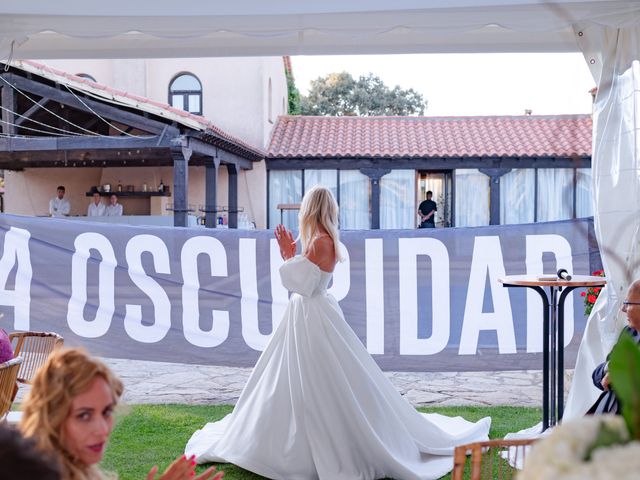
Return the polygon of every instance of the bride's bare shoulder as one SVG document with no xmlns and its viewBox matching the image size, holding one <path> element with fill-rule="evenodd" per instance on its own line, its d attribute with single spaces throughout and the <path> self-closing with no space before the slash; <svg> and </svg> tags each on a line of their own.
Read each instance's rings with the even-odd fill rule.
<svg viewBox="0 0 640 480">
<path fill-rule="evenodd" d="M 333 239 L 327 234 L 316 236 L 310 246 L 306 255 L 309 260 L 319 266 L 320 269 L 328 272 L 333 271 L 336 261 L 335 249 Z"/>
</svg>

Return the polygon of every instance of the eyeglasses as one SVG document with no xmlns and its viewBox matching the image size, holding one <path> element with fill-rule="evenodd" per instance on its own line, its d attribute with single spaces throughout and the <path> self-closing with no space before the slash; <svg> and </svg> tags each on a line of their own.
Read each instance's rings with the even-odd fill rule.
<svg viewBox="0 0 640 480">
<path fill-rule="evenodd" d="M 621 303 L 625 306 L 632 305 L 640 305 L 640 302 L 632 302 L 628 301 L 624 301 Z"/>
</svg>

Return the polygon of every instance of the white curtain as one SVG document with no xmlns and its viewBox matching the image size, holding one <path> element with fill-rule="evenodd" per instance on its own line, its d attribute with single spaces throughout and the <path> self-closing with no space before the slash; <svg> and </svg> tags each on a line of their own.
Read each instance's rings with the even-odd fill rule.
<svg viewBox="0 0 640 480">
<path fill-rule="evenodd" d="M 304 172 L 304 177 L 305 193 L 312 187 L 316 185 L 321 185 L 329 188 L 337 201 L 338 196 L 337 193 L 337 170 L 333 169 L 306 169 Z"/>
<path fill-rule="evenodd" d="M 608 283 L 599 296 L 589 318 L 578 354 L 575 371 L 564 416 L 569 419 L 581 416 L 595 400 L 599 392 L 592 384 L 590 376 L 595 366 L 603 361 L 613 346 L 626 320 L 619 307 L 631 282 L 640 277 L 640 170 L 640 18 L 636 17 L 620 19 L 620 26 L 625 21 L 632 26 L 617 28 L 592 24 L 576 26 L 577 39 L 590 66 L 598 87 L 593 116 L 594 127 L 592 160 L 595 230 Z"/>
<path fill-rule="evenodd" d="M 537 221 L 542 222 L 558 220 L 563 220 L 573 218 L 573 178 L 574 170 L 569 168 L 540 168 L 537 172 L 538 177 L 537 184 Z"/>
<path fill-rule="evenodd" d="M 576 170 L 576 217 L 581 218 L 588 217 L 593 215 L 592 177 L 591 168 L 580 168 Z"/>
<path fill-rule="evenodd" d="M 500 178 L 500 212 L 501 224 L 514 224 L 533 223 L 535 211 L 535 169 L 514 169 Z"/>
<path fill-rule="evenodd" d="M 276 207 L 282 204 L 300 204 L 302 196 L 302 170 L 271 170 L 269 173 L 269 228 L 273 228 L 281 222 L 281 210 Z M 298 225 L 298 210 L 282 210 L 282 223 L 289 229 L 297 229 Z"/>
<path fill-rule="evenodd" d="M 380 229 L 411 229 L 416 227 L 416 215 L 417 207 L 415 204 L 415 187 L 416 183 L 415 170 L 392 170 L 390 173 L 383 176 L 380 181 Z"/>
<path fill-rule="evenodd" d="M 489 201 L 489 187 L 490 177 L 480 172 L 476 169 L 456 169 L 455 174 L 455 227 L 485 226 L 489 225 L 490 218 Z"/>
<path fill-rule="evenodd" d="M 340 170 L 340 229 L 370 229 L 370 200 L 369 177 L 356 170 Z"/>
</svg>

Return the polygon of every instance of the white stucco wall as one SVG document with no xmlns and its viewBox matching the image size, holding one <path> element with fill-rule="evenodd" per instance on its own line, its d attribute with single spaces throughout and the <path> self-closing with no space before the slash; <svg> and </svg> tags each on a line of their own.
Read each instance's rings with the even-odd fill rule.
<svg viewBox="0 0 640 480">
<path fill-rule="evenodd" d="M 70 215 L 86 215 L 90 198 L 85 195 L 92 185 L 99 185 L 102 168 L 77 168 L 69 167 L 63 168 L 29 169 L 19 172 L 5 171 L 5 212 L 26 215 L 48 215 L 49 200 L 56 196 L 57 185 L 64 185 L 66 190 L 65 197 L 70 203 L 71 208 Z"/>
<path fill-rule="evenodd" d="M 287 113 L 287 88 L 282 57 L 241 57 L 237 58 L 204 58 L 101 60 L 48 60 L 40 62 L 60 70 L 75 74 L 82 73 L 91 75 L 98 82 L 114 88 L 147 97 L 160 102 L 169 103 L 168 92 L 170 81 L 180 73 L 190 72 L 200 80 L 203 90 L 203 116 L 211 121 L 224 131 L 256 147 L 265 148 L 268 144 L 274 123 L 278 116 Z M 271 111 L 269 111 L 269 82 L 271 78 Z"/>
<path fill-rule="evenodd" d="M 286 96 L 286 81 L 282 57 L 244 57 L 242 58 L 221 58 L 209 59 L 195 58 L 163 60 L 154 59 L 146 60 L 147 70 L 147 96 L 162 102 L 168 102 L 168 91 L 170 82 L 179 73 L 191 73 L 200 80 L 203 90 L 203 116 L 225 131 L 256 147 L 263 148 L 267 146 L 273 126 L 268 117 L 268 90 L 269 78 L 272 78 L 272 89 L 273 105 L 272 120 L 282 113 L 282 98 Z"/>
</svg>

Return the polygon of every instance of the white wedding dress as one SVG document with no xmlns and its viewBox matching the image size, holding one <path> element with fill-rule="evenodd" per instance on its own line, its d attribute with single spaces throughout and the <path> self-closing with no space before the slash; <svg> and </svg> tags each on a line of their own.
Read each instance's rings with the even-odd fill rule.
<svg viewBox="0 0 640 480">
<path fill-rule="evenodd" d="M 280 270 L 283 285 L 293 292 L 283 319 L 256 365 L 232 413 L 194 433 L 184 450 L 187 455 L 196 455 L 197 463 L 218 462 L 231 463 L 272 479 L 307 480 L 311 479 L 340 480 L 395 478 L 401 480 L 436 479 L 448 473 L 453 467 L 453 450 L 456 445 L 488 439 L 491 418 L 487 417 L 476 423 L 440 415 L 419 413 L 394 389 L 347 323 L 337 302 L 326 290 L 332 274 L 324 271 L 304 257 L 298 256 L 287 261 Z"/>
</svg>

